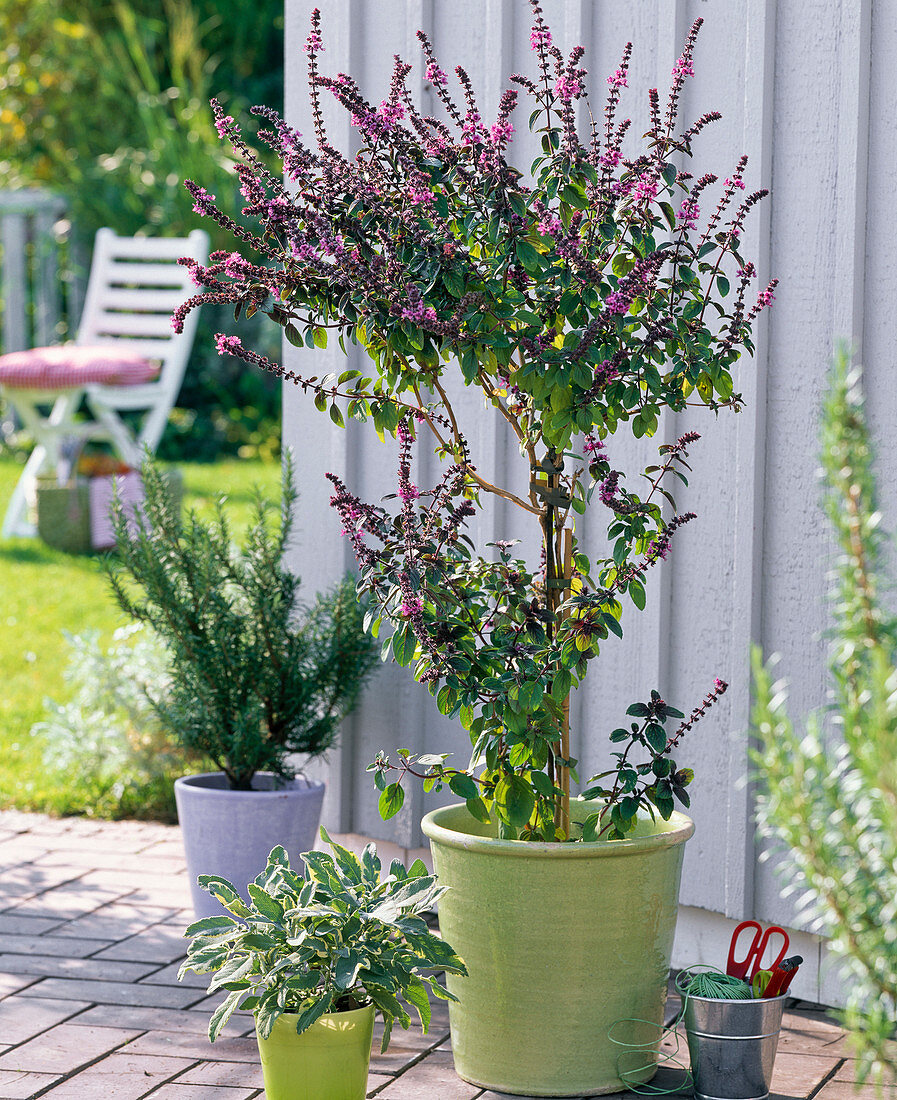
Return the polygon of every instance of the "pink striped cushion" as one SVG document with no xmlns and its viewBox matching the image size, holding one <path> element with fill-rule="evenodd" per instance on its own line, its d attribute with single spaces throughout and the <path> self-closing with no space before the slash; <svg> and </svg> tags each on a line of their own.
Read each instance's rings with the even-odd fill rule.
<svg viewBox="0 0 897 1100">
<path fill-rule="evenodd" d="M 0 357 L 0 385 L 12 388 L 35 390 L 51 390 L 77 388 L 92 383 L 122 386 L 139 384 L 151 381 L 158 375 L 159 367 L 143 357 L 106 346 L 89 346 L 63 345 L 9 353 Z"/>
</svg>

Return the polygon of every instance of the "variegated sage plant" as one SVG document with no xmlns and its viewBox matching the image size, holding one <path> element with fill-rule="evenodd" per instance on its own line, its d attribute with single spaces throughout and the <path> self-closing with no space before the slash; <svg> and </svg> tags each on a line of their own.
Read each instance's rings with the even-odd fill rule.
<svg viewBox="0 0 897 1100">
<path fill-rule="evenodd" d="M 537 1 L 531 0 L 536 74 L 512 76 L 491 123 L 484 117 L 465 69 L 456 67 L 454 87 L 424 33 L 419 33 L 425 74 L 439 103 L 439 118 L 420 114 L 407 86 L 411 65 L 397 58 L 387 99 L 371 104 L 351 75 L 323 75 L 320 15 L 315 10 L 306 46 L 314 134 L 308 143 L 272 111 L 254 108 L 267 124 L 259 133 L 282 157 L 286 184 L 266 171 L 231 118 L 217 112 L 219 130 L 235 151 L 248 216 L 260 223 L 257 233 L 231 222 L 198 183 L 188 182 L 198 210 L 232 229 L 244 247 L 202 266 L 186 260 L 203 290 L 174 315 L 175 326 L 200 302 L 232 302 L 238 314 L 266 310 L 293 344 L 324 348 L 330 336 L 364 347 L 371 367 L 323 377 L 284 369 L 243 346 L 238 337 L 219 337 L 219 349 L 294 381 L 339 426 L 348 416 L 400 441 L 396 507 L 365 504 L 335 475 L 333 499 L 360 566 L 360 590 L 374 597 L 368 626 L 384 636 L 383 653 L 413 668 L 446 715 L 460 717 L 474 747 L 468 766 L 449 766 L 444 756 L 380 755 L 373 765 L 385 816 L 399 811 L 404 776 L 413 772 L 430 787 L 447 783 L 482 819 L 497 819 L 502 837 L 555 840 L 624 835 L 641 807 L 668 818 L 692 776 L 671 758 L 682 735 L 726 687 L 718 680 L 686 722 L 667 732 L 665 722 L 683 717 L 656 693 L 628 708 L 633 722 L 614 731 L 614 768 L 588 789 L 601 802 L 583 834 L 569 822 L 569 794 L 576 767 L 569 745 L 568 700 L 607 637 L 620 634 L 623 603 L 645 606 L 645 572 L 668 553 L 676 530 L 695 516 L 676 511 L 669 483 L 685 478 L 687 452 L 698 434 L 662 445 L 639 490 L 618 467 L 610 441 L 618 430 L 651 437 L 665 409 L 739 410 L 732 372 L 741 354 L 753 352 L 752 325 L 774 294 L 775 280 L 757 293 L 755 265 L 740 252 L 744 221 L 765 191 L 746 191 L 744 156 L 725 179 L 686 170 L 694 139 L 719 116 L 712 111 L 681 129 L 677 111 L 700 25 L 696 22 L 673 69 L 669 97 L 649 90 L 647 134 L 638 144 L 617 109 L 628 82 L 630 45 L 608 81 L 603 117 L 591 115 L 580 46 L 566 56 L 556 47 Z M 457 396 L 463 386 L 474 387 L 518 447 L 524 474 L 502 487 L 485 478 L 470 447 Z M 512 541 L 474 547 L 466 523 L 489 493 L 512 503 L 539 529 L 542 560 L 528 564 L 512 554 Z M 538 134 L 542 151 L 526 173 L 507 160 L 520 95 L 530 101 L 529 128 Z M 361 144 L 354 158 L 336 150 L 325 131 L 321 99 L 331 95 L 350 114 Z M 590 508 L 606 517 L 610 551 L 592 558 L 577 540 L 574 520 Z M 436 487 L 422 489 L 412 480 L 412 451 L 427 438 L 445 467 Z M 583 136 L 577 116 L 592 118 Z"/>
<path fill-rule="evenodd" d="M 326 1012 L 349 1011 L 372 1003 L 384 1020 L 383 1051 L 387 1049 L 394 1021 L 407 1030 L 411 1020 L 405 1004 L 415 1009 L 424 1032 L 428 1030 L 431 1012 L 429 993 L 450 1001 L 455 998 L 436 980 L 439 971 L 467 974 L 463 962 L 442 939 L 431 932 L 423 916 L 445 891 L 418 859 L 407 869 L 396 859 L 385 876 L 374 845 L 368 845 L 360 857 L 332 841 L 322 827 L 321 833 L 333 854 L 315 851 L 303 854 L 305 876 L 295 873 L 282 846 L 273 848 L 266 867 L 248 887 L 249 902 L 244 901 L 233 885 L 219 876 L 200 876 L 198 882 L 234 915 L 205 917 L 191 924 L 184 933 L 192 939 L 178 978 L 190 970 L 213 975 L 207 992 L 226 992 L 210 1019 L 209 1036 L 213 1043 L 229 1018 L 237 1009 L 253 1011 L 261 1037 L 267 1039 L 277 1018 L 286 1012 L 295 1016 L 296 1032 L 301 1034 Z"/>
</svg>

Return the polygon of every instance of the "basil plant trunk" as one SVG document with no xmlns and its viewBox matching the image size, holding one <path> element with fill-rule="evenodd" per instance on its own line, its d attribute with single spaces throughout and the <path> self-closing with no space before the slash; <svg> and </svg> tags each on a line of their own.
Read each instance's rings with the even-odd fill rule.
<svg viewBox="0 0 897 1100">
<path fill-rule="evenodd" d="M 297 1015 L 285 1013 L 276 1020 L 268 1040 L 257 1035 L 264 1080 L 266 1100 L 365 1100 L 375 1015 L 373 1005 L 351 1011 L 325 1014 L 300 1036 L 295 1033 Z"/>
<path fill-rule="evenodd" d="M 423 818 L 422 829 L 430 840 L 436 874 L 448 889 L 439 906 L 440 932 L 466 962 L 470 977 L 448 977 L 448 989 L 460 999 L 449 1004 L 455 1071 L 467 1081 L 496 1091 L 541 1096 L 602 1095 L 625 1088 L 617 1072 L 622 1048 L 607 1037 L 613 1024 L 617 1041 L 646 1044 L 641 1073 L 633 1074 L 630 1055 L 622 1065 L 630 1080 L 647 1081 L 655 1074 L 660 1028 L 643 1023 L 662 1024 L 676 920 L 684 844 L 694 831 L 692 820 L 675 811 L 669 820 L 643 821 L 623 840 L 568 844 L 499 840 L 461 804 L 434 810 Z M 571 819 L 582 822 L 595 808 L 595 803 L 571 802 Z"/>
<path fill-rule="evenodd" d="M 230 790 L 225 773 L 218 772 L 182 777 L 175 781 L 176 804 L 183 839 L 194 910 L 197 919 L 228 913 L 215 898 L 196 884 L 198 875 L 220 875 L 235 885 L 246 899 L 246 884 L 253 882 L 275 846 L 282 845 L 290 857 L 292 865 L 300 874 L 304 865 L 299 854 L 312 850 L 317 839 L 325 785 L 300 776 L 279 784 L 270 773 L 255 773 L 252 791 Z"/>
</svg>

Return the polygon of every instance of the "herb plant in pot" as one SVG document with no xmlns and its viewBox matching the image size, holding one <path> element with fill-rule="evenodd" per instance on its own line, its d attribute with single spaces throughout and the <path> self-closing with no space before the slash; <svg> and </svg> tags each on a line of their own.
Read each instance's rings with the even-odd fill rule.
<svg viewBox="0 0 897 1100">
<path fill-rule="evenodd" d="M 179 976 L 190 970 L 214 974 L 208 992 L 228 991 L 211 1018 L 209 1034 L 213 1043 L 235 1009 L 250 1009 L 254 1012 L 267 1100 L 361 1100 L 365 1098 L 375 1013 L 380 1012 L 384 1022 L 382 1050 L 387 1050 L 394 1021 L 407 1028 L 411 1020 L 405 1004 L 414 1008 L 426 1033 L 431 1013 L 429 994 L 452 999 L 435 978 L 438 970 L 464 976 L 465 964 L 444 941 L 431 932 L 422 916 L 444 892 L 419 859 L 407 870 L 394 860 L 385 876 L 373 844 L 359 856 L 331 842 L 332 853 L 305 852 L 305 878 L 294 871 L 282 846 L 273 848 L 264 871 L 249 885 L 246 903 L 232 884 L 217 876 L 202 875 L 199 883 L 233 915 L 201 919 L 186 929 L 192 940 Z"/>
<path fill-rule="evenodd" d="M 107 560 L 113 590 L 122 608 L 137 621 L 150 624 L 166 645 L 171 675 L 169 691 L 153 704 L 167 730 L 184 748 L 209 758 L 219 771 L 183 777 L 174 783 L 196 916 L 222 912 L 219 905 L 195 884 L 199 871 L 224 875 L 242 883 L 250 880 L 275 844 L 282 843 L 294 858 L 314 844 L 325 786 L 297 774 L 295 755 L 312 758 L 325 752 L 335 739 L 340 721 L 354 706 L 363 683 L 376 663 L 376 644 L 362 632 L 362 612 L 348 577 L 307 609 L 299 605 L 299 580 L 280 560 L 291 533 L 297 496 L 289 462 L 285 466 L 279 528 L 272 530 L 271 513 L 276 507 L 258 495 L 243 551 L 233 548 L 223 500 L 212 523 L 203 523 L 192 513 L 185 522 L 170 503 L 157 467 L 148 459 L 143 468 L 146 496 L 142 514 L 130 526 L 120 506 L 115 515 L 118 556 Z"/>
<path fill-rule="evenodd" d="M 694 826 L 674 806 L 688 806 L 691 771 L 674 762 L 682 738 L 727 687 L 718 679 L 687 719 L 648 685 L 632 685 L 639 700 L 611 733 L 611 767 L 571 799 L 577 774 L 569 737 L 569 699 L 610 635 L 620 635 L 624 602 L 644 608 L 646 573 L 667 554 L 691 512 L 677 512 L 670 488 L 684 481 L 696 431 L 662 445 L 640 488 L 627 479 L 611 444 L 617 432 L 654 436 L 664 411 L 739 409 L 731 373 L 776 285 L 751 290 L 757 271 L 739 250 L 744 221 L 765 191 L 746 192 L 744 157 L 725 180 L 685 171 L 694 138 L 719 116 L 710 112 L 682 130 L 676 116 L 700 24 L 696 22 L 674 67 L 668 100 L 650 90 L 646 141 L 633 149 L 617 107 L 628 78 L 629 46 L 611 77 L 603 121 L 581 138 L 576 119 L 589 114 L 581 48 L 562 56 L 535 0 L 531 0 L 536 74 L 512 77 L 491 125 L 485 122 L 466 72 L 459 66 L 457 92 L 421 32 L 426 77 L 440 100 L 441 119 L 421 117 L 405 82 L 411 66 L 397 59 L 388 98 L 375 106 L 348 74 L 321 75 L 321 19 L 315 11 L 306 47 L 315 133 L 310 145 L 266 107 L 260 136 L 280 153 L 291 190 L 263 168 L 230 118 L 217 111 L 219 129 L 235 151 L 248 210 L 262 223 L 256 236 L 230 222 L 198 183 L 188 183 L 199 211 L 230 227 L 253 255 L 218 254 L 206 268 L 185 260 L 205 287 L 173 320 L 207 299 L 270 313 L 291 343 L 324 346 L 330 331 L 365 348 L 372 369 L 322 377 L 282 370 L 232 337 L 219 337 L 219 348 L 299 384 L 338 425 L 347 415 L 399 440 L 398 486 L 393 509 L 365 503 L 332 474 L 333 499 L 360 566 L 359 591 L 373 599 L 367 625 L 387 638 L 386 647 L 470 733 L 472 753 L 467 767 L 450 766 L 444 754 L 380 756 L 372 765 L 384 817 L 399 811 L 408 774 L 432 789 L 447 786 L 464 801 L 423 819 L 439 877 L 450 889 L 440 907 L 441 926 L 471 969 L 450 1009 L 456 1070 L 466 1079 L 501 1092 L 588 1096 L 621 1088 L 607 1029 L 617 1018 L 661 1019 L 675 923 L 683 846 Z M 462 386 L 474 387 L 519 449 L 521 469 L 505 486 L 488 481 L 468 443 L 475 433 L 462 419 Z M 515 505 L 540 536 L 540 561 L 521 561 L 509 539 L 475 547 L 467 523 L 489 493 Z M 531 98 L 530 124 L 543 148 L 528 177 L 507 161 L 519 93 Z M 359 130 L 360 152 L 348 160 L 327 139 L 321 97 L 335 96 Z M 412 479 L 413 449 L 429 438 L 445 468 L 435 487 L 422 489 Z M 607 529 L 608 543 L 596 549 L 578 538 L 574 521 L 588 512 Z"/>
</svg>

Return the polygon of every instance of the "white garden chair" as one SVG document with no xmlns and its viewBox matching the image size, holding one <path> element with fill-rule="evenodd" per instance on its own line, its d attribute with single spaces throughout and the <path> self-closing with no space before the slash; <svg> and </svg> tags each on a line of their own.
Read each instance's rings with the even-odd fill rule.
<svg viewBox="0 0 897 1100">
<path fill-rule="evenodd" d="M 130 466 L 139 466 L 144 449 L 156 450 L 181 385 L 198 318 L 197 309 L 188 314 L 181 334 L 172 332 L 170 314 L 187 298 L 192 287 L 189 270 L 175 262 L 183 255 L 206 263 L 209 243 L 208 234 L 198 229 L 185 238 L 120 238 L 107 228 L 97 232 L 81 323 L 74 344 L 0 355 L 0 389 L 36 442 L 15 488 L 2 524 L 2 536 L 32 536 L 37 532 L 27 515 L 39 476 L 58 465 L 61 444 L 68 440 L 107 439 L 118 456 Z M 120 414 L 127 412 L 142 414 L 138 430 L 132 430 Z M 75 419 L 83 402 L 92 419 Z"/>
</svg>

